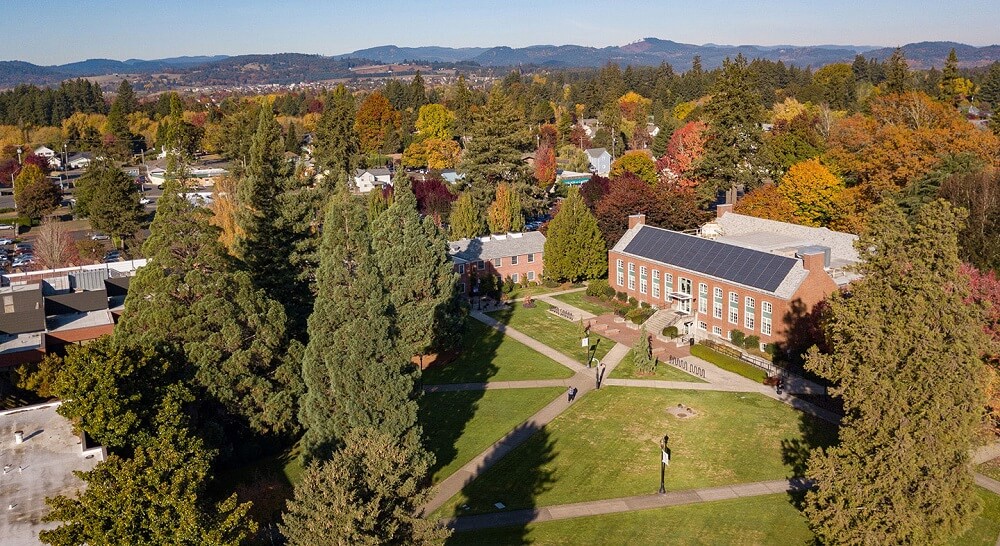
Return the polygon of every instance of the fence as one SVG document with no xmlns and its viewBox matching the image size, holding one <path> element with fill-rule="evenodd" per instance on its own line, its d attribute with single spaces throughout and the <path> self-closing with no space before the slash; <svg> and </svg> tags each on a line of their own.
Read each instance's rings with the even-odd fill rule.
<svg viewBox="0 0 1000 546">
<path fill-rule="evenodd" d="M 705 380 L 705 370 L 701 367 L 690 363 L 683 359 L 668 355 L 666 362 L 671 365 L 691 374 L 699 377 Z"/>
<path fill-rule="evenodd" d="M 715 351 L 746 363 L 763 370 L 770 376 L 779 375 L 782 371 L 771 362 L 755 355 L 747 354 L 733 347 L 710 340 L 703 340 L 702 343 Z"/>
<path fill-rule="evenodd" d="M 561 317 L 571 321 L 576 320 L 572 312 L 554 306 L 549 308 L 549 312 L 553 313 Z"/>
</svg>

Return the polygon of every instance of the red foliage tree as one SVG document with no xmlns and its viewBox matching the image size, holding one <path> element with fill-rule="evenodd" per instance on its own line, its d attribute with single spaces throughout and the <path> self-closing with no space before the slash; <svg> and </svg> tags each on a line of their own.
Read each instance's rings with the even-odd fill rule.
<svg viewBox="0 0 1000 546">
<path fill-rule="evenodd" d="M 683 188 L 693 188 L 698 184 L 692 175 L 694 165 L 703 156 L 706 139 L 706 124 L 700 121 L 694 121 L 686 124 L 673 133 L 668 143 L 665 154 L 657 162 L 657 167 L 663 179 L 672 185 Z"/>
<path fill-rule="evenodd" d="M 52 170 L 47 158 L 42 157 L 33 153 L 28 155 L 23 160 L 24 165 L 35 165 L 46 174 L 49 174 Z"/>
<path fill-rule="evenodd" d="M 646 215 L 646 224 L 673 230 L 683 230 L 695 228 L 708 219 L 710 214 L 700 208 L 698 201 L 693 192 L 681 191 L 662 185 L 655 187 L 632 175 L 625 175 L 612 180 L 607 192 L 596 205 L 595 212 L 599 227 L 610 247 L 617 243 L 627 229 L 628 216 L 641 213 Z"/>
<path fill-rule="evenodd" d="M 556 125 L 548 123 L 539 126 L 539 148 L 549 147 L 554 150 L 556 148 L 558 136 L 558 131 Z"/>
<path fill-rule="evenodd" d="M 581 124 L 574 124 L 570 132 L 569 139 L 569 143 L 579 147 L 584 150 L 592 147 L 592 143 L 585 130 Z"/>
<path fill-rule="evenodd" d="M 580 193 L 588 207 L 594 212 L 597 204 L 608 191 L 610 186 L 611 180 L 607 178 L 595 174 L 587 181 L 582 184 L 580 188 Z"/>
<path fill-rule="evenodd" d="M 970 264 L 962 264 L 959 270 L 960 274 L 968 278 L 970 286 L 970 296 L 967 303 L 983 305 L 986 309 L 986 319 L 984 323 L 984 328 L 994 342 L 990 354 L 985 355 L 989 365 L 984 382 L 987 395 L 987 406 L 995 428 L 1000 428 L 1000 281 L 994 271 L 981 271 Z"/>
<path fill-rule="evenodd" d="M 548 146 L 543 143 L 542 147 L 538 149 L 535 155 L 534 166 L 534 176 L 540 186 L 547 187 L 555 181 L 556 173 L 556 158 L 554 148 Z"/>
<path fill-rule="evenodd" d="M 458 197 L 449 190 L 447 183 L 440 178 L 434 177 L 425 180 L 413 181 L 412 186 L 417 203 L 419 212 L 423 215 L 439 218 L 447 218 L 451 208 L 451 203 Z"/>
</svg>

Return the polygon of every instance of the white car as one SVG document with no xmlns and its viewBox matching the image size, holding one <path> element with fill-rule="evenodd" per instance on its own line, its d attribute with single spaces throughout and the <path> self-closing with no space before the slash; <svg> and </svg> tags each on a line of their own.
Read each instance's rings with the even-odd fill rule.
<svg viewBox="0 0 1000 546">
<path fill-rule="evenodd" d="M 15 229 L 15 226 L 11 224 L 0 224 L 0 230 L 11 230 Z"/>
<path fill-rule="evenodd" d="M 142 205 L 146 205 L 152 203 L 152 201 L 150 198 L 144 197 L 140 199 L 139 202 Z"/>
<path fill-rule="evenodd" d="M 13 244 L 13 240 L 9 238 L 0 238 L 0 246 Z"/>
<path fill-rule="evenodd" d="M 94 233 L 90 238 L 95 241 L 102 240 L 108 240 L 111 238 L 107 235 L 102 233 Z"/>
</svg>

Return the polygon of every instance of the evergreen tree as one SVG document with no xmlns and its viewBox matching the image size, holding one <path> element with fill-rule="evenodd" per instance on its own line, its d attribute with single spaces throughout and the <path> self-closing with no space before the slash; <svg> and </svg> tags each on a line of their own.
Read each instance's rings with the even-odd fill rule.
<svg viewBox="0 0 1000 546">
<path fill-rule="evenodd" d="M 392 306 L 400 345 L 404 350 L 404 356 L 422 355 L 435 344 L 439 326 L 440 313 L 454 295 L 455 279 L 448 253 L 446 237 L 429 216 L 421 220 L 416 201 L 408 179 L 401 177 L 394 186 L 393 201 L 386 212 L 372 219 L 372 243 L 381 278 L 388 289 L 389 302 Z"/>
<path fill-rule="evenodd" d="M 298 134 L 295 122 L 289 122 L 287 131 L 285 135 L 284 146 L 285 151 L 293 153 L 297 155 L 301 154 L 300 145 L 301 141 Z"/>
<path fill-rule="evenodd" d="M 958 535 L 970 526 L 979 509 L 970 471 L 970 448 L 983 412 L 982 357 L 989 343 L 982 329 L 982 310 L 965 303 L 969 297 L 969 284 L 959 274 L 957 235 L 963 220 L 960 212 L 941 200 L 922 207 L 911 225 L 896 206 L 885 204 L 872 215 L 867 231 L 855 245 L 864 259 L 859 270 L 864 278 L 852 284 L 850 295 L 833 294 L 825 332 L 832 351 L 823 355 L 814 349 L 809 356 L 807 368 L 836 383 L 832 393 L 842 398 L 846 415 L 840 426 L 840 445 L 812 453 L 808 473 L 818 487 L 806 496 L 806 514 L 820 540 L 830 544 L 938 544 Z"/>
<path fill-rule="evenodd" d="M 712 97 L 704 110 L 709 122 L 704 156 L 696 168 L 696 173 L 705 180 L 698 188 L 699 195 L 709 200 L 714 200 L 719 190 L 728 190 L 734 186 L 741 185 L 748 191 L 760 184 L 757 153 L 762 149 L 761 126 L 763 111 L 746 59 L 739 54 L 735 60 L 726 59 L 712 90 Z"/>
<path fill-rule="evenodd" d="M 1000 61 L 991 64 L 980 88 L 979 99 L 988 103 L 996 109 L 1000 104 Z"/>
<path fill-rule="evenodd" d="M 449 219 L 450 229 L 450 235 L 452 239 L 473 238 L 483 235 L 487 229 L 481 211 L 471 193 L 467 191 L 461 194 L 453 205 Z"/>
<path fill-rule="evenodd" d="M 311 546 L 317 544 L 371 545 L 384 544 L 428 545 L 442 543 L 450 534 L 448 530 L 437 526 L 436 522 L 419 517 L 420 508 L 428 498 L 424 484 L 430 463 L 424 451 L 407 444 L 401 444 L 391 437 L 375 432 L 356 430 L 347 436 L 344 448 L 335 453 L 331 460 L 315 464 L 307 468 L 283 517 L 282 532 L 292 546 Z"/>
<path fill-rule="evenodd" d="M 886 78 L 883 85 L 886 92 L 898 94 L 906 92 L 912 88 L 912 78 L 901 48 L 896 48 L 886 64 Z"/>
<path fill-rule="evenodd" d="M 487 212 L 487 222 L 491 233 L 519 232 L 523 230 L 525 221 L 518 192 L 505 183 L 499 183 L 496 188 L 495 197 Z"/>
<path fill-rule="evenodd" d="M 632 349 L 633 358 L 633 362 L 636 372 L 640 374 L 654 374 L 657 363 L 657 359 L 652 352 L 651 336 L 646 331 L 644 327 L 639 330 L 639 335 Z"/>
<path fill-rule="evenodd" d="M 548 225 L 544 253 L 544 269 L 546 277 L 559 281 L 568 281 L 575 282 L 586 279 L 594 279 L 602 277 L 607 273 L 607 253 L 604 239 L 598 227 L 596 218 L 592 215 L 577 188 L 571 188 L 567 196 L 559 206 L 559 210 Z"/>
<path fill-rule="evenodd" d="M 306 391 L 301 404 L 300 420 L 306 431 L 303 440 L 306 460 L 325 459 L 342 443 L 350 430 L 366 427 L 398 439 L 403 444 L 420 443 L 420 431 L 416 424 L 415 377 L 416 369 L 398 346 L 388 296 L 372 249 L 370 227 L 363 201 L 352 197 L 343 189 L 333 198 L 325 219 L 317 280 L 318 293 L 308 327 L 309 337 L 302 368 Z"/>
<path fill-rule="evenodd" d="M 485 197 L 492 193 L 496 184 L 500 182 L 513 182 L 527 180 L 530 175 L 530 170 L 520 156 L 530 149 L 532 139 L 524 123 L 522 115 L 499 89 L 495 89 L 483 109 L 476 114 L 462 160 L 460 168 L 467 176 L 466 180 Z"/>
<path fill-rule="evenodd" d="M 376 219 L 389 209 L 391 196 L 381 189 L 377 188 L 368 193 L 368 217 L 372 219 Z"/>
<path fill-rule="evenodd" d="M 98 161 L 92 165 L 77 183 L 75 213 L 89 218 L 91 225 L 94 229 L 123 240 L 132 238 L 141 229 L 145 210 L 139 202 L 139 189 L 132 179 L 113 163 L 108 161 Z"/>
<path fill-rule="evenodd" d="M 315 156 L 320 167 L 330 171 L 330 178 L 337 179 L 342 174 L 352 176 L 354 167 L 357 163 L 360 148 L 358 138 L 354 128 L 355 114 L 354 100 L 351 93 L 341 84 L 329 96 L 323 112 L 317 125 L 316 134 Z"/>
<path fill-rule="evenodd" d="M 128 115 L 138 110 L 138 102 L 131 86 L 128 81 L 123 79 L 118 88 L 116 96 L 111 106 L 108 116 L 108 124 L 110 133 L 116 138 L 111 150 L 120 157 L 126 157 L 130 154 L 135 152 L 136 136 L 131 133 L 128 123 Z"/>
<path fill-rule="evenodd" d="M 953 47 L 950 51 L 941 74 L 941 78 L 939 86 L 939 99 L 956 107 L 962 95 L 960 87 L 962 78 L 958 69 L 958 60 L 956 52 Z"/>
</svg>

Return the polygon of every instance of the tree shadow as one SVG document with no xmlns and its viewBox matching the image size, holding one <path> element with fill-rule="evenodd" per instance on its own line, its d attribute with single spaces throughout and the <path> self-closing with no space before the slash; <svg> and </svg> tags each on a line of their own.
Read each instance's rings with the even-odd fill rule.
<svg viewBox="0 0 1000 546">
<path fill-rule="evenodd" d="M 785 341 L 777 344 L 777 349 L 774 353 L 774 362 L 787 371 L 806 378 L 823 385 L 828 385 L 829 381 L 804 368 L 806 355 L 814 345 L 822 352 L 826 350 L 827 346 L 823 329 L 824 321 L 827 315 L 828 305 L 825 300 L 817 304 L 810 309 L 801 299 L 796 299 L 791 302 L 789 310 L 782 318 L 785 335 Z"/>
<path fill-rule="evenodd" d="M 556 455 L 554 443 L 544 427 L 539 428 L 533 424 L 525 424 L 512 431 L 504 440 L 513 445 L 522 440 L 519 446 L 509 451 L 502 447 L 484 462 L 484 466 L 494 465 L 477 478 L 467 483 L 462 491 L 467 501 L 456 508 L 451 525 L 456 531 L 447 542 L 448 546 L 461 545 L 528 545 L 528 523 L 538 514 L 537 497 L 549 489 L 554 480 L 552 471 L 547 467 Z"/>
<path fill-rule="evenodd" d="M 804 506 L 805 495 L 809 488 L 808 479 L 808 460 L 814 450 L 828 448 L 838 443 L 838 426 L 805 413 L 800 413 L 799 432 L 800 438 L 785 439 L 781 441 L 782 461 L 790 470 L 790 479 L 793 486 L 789 493 L 789 500 L 797 509 L 802 510 Z"/>
</svg>

